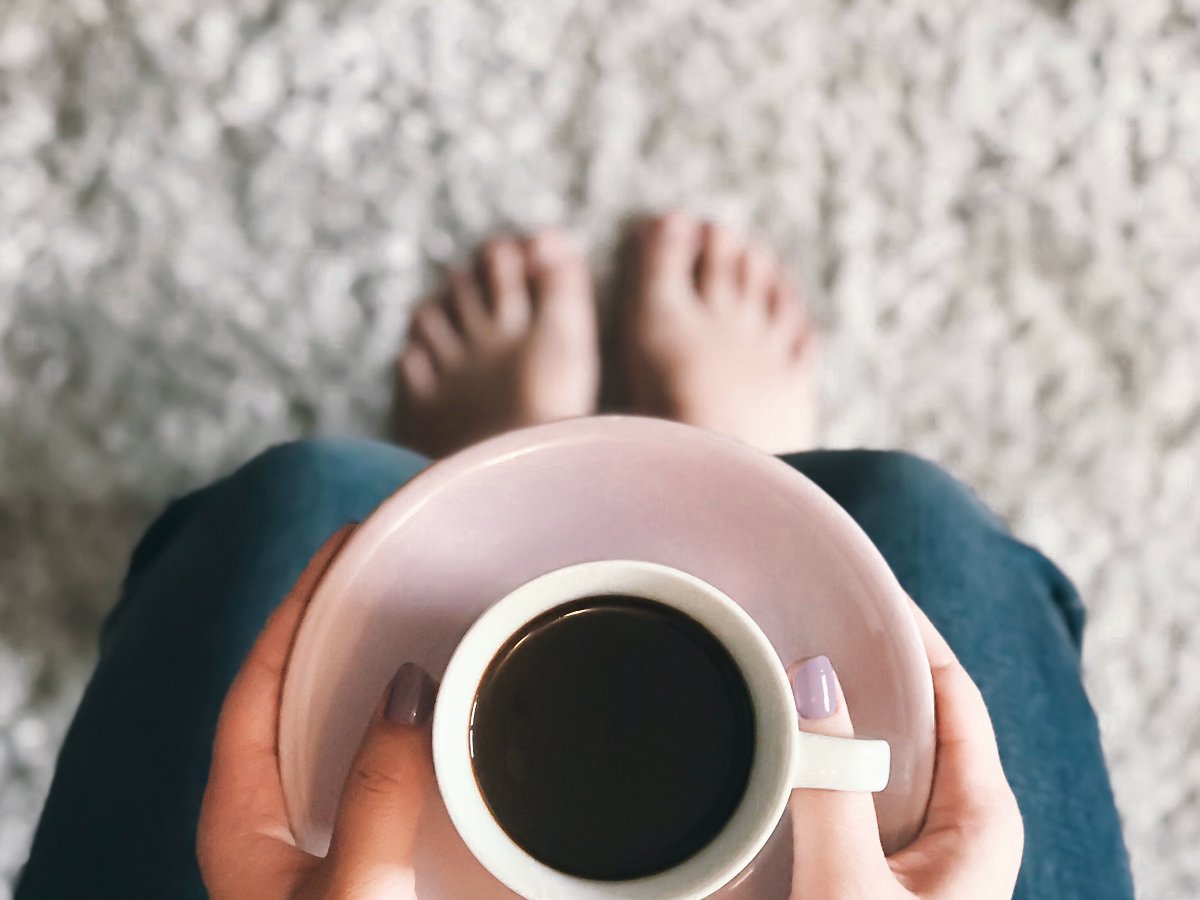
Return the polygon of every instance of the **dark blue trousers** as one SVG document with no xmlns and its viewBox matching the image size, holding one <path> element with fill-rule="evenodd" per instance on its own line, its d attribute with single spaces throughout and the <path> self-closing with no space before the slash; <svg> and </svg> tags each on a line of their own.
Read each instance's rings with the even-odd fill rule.
<svg viewBox="0 0 1200 900">
<path fill-rule="evenodd" d="M 16 898 L 199 898 L 204 894 L 194 853 L 195 830 L 222 698 L 265 620 L 321 544 L 342 525 L 365 518 L 381 501 L 428 463 L 423 457 L 392 446 L 364 441 L 314 440 L 273 447 L 227 478 L 172 503 L 135 547 L 122 595 L 102 630 L 99 661 L 62 748 L 52 786 Z M 982 690 L 995 724 L 1004 765 L 1025 819 L 1026 850 L 1016 895 L 1024 900 L 1133 898 L 1129 868 L 1093 713 L 1081 681 L 1079 658 L 1084 611 L 1070 583 L 1043 555 L 1016 540 L 970 492 L 935 466 L 903 453 L 822 450 L 785 458 L 843 505 L 875 542 L 908 592 L 940 628 Z"/>
</svg>

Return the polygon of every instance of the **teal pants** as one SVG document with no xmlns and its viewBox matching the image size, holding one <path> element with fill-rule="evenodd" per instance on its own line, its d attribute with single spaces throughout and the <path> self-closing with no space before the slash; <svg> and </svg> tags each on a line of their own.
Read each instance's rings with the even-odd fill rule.
<svg viewBox="0 0 1200 900">
<path fill-rule="evenodd" d="M 429 463 L 413 452 L 374 442 L 315 440 L 282 445 L 267 451 L 225 479 L 172 503 L 146 533 L 133 553 L 120 599 L 102 628 L 99 661 L 67 735 L 31 852 L 16 891 L 17 900 L 81 898 L 199 898 L 205 896 L 194 853 L 195 832 L 216 723 L 225 693 L 268 615 L 288 591 L 314 552 L 342 525 L 364 519 L 380 502 Z M 853 516 L 877 545 L 908 592 L 942 631 L 982 690 L 994 720 L 1003 762 L 1025 818 L 1026 850 L 1016 895 L 1024 900 L 1133 898 L 1131 878 L 1094 716 L 1082 684 L 1079 664 L 1084 611 L 1072 586 L 1043 555 L 1016 540 L 968 490 L 935 466 L 903 453 L 824 451 L 792 455 L 784 459 L 816 482 Z"/>
</svg>

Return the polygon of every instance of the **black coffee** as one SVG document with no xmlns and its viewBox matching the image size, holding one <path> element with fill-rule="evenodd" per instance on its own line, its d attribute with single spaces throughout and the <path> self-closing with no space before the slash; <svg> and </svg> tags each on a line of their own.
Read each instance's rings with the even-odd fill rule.
<svg viewBox="0 0 1200 900">
<path fill-rule="evenodd" d="M 496 820 L 517 844 L 546 864 L 570 875 L 603 880 L 632 879 L 673 867 L 706 845 L 730 819 L 745 790 L 756 743 L 749 689 L 731 656 L 703 626 L 668 606 L 641 598 L 611 595 L 573 601 L 542 614 L 507 643 L 487 669 L 475 699 L 471 727 L 471 750 L 477 782 Z"/>
</svg>

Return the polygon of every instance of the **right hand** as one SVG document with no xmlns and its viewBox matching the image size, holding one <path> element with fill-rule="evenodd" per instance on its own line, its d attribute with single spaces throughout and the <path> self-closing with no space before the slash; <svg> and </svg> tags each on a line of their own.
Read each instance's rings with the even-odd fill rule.
<svg viewBox="0 0 1200 900">
<path fill-rule="evenodd" d="M 936 709 L 936 758 L 931 797 L 924 827 L 911 846 L 885 857 L 880 844 L 874 804 L 869 794 L 797 788 L 790 801 L 794 838 L 792 900 L 888 900 L 904 898 L 927 900 L 996 900 L 1012 897 L 1023 851 L 1023 826 L 1016 800 L 1003 772 L 991 721 L 979 690 L 927 616 L 912 604 L 932 671 Z M 801 730 L 838 736 L 853 736 L 853 728 L 841 688 L 833 675 L 836 710 L 825 718 L 800 718 Z"/>
</svg>

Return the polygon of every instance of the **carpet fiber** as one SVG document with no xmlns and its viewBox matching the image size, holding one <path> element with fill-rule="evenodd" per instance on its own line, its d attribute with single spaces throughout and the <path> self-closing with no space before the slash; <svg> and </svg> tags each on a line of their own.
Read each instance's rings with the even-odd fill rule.
<svg viewBox="0 0 1200 900">
<path fill-rule="evenodd" d="M 1200 4 L 1195 0 L 691 0 L 471 0 L 61 0 L 9 0 L 0 11 L 0 898 L 23 858 L 60 740 L 94 653 L 95 633 L 137 534 L 167 498 L 226 470 L 273 441 L 309 433 L 379 433 L 387 405 L 387 369 L 413 301 L 438 270 L 494 230 L 565 221 L 584 238 L 602 276 L 623 223 L 636 213 L 673 204 L 739 222 L 770 239 L 798 268 L 829 339 L 825 434 L 830 445 L 900 446 L 934 458 L 965 480 L 1078 582 L 1092 610 L 1085 661 L 1143 897 L 1195 897 L 1200 890 L 1200 503 Z"/>
</svg>

